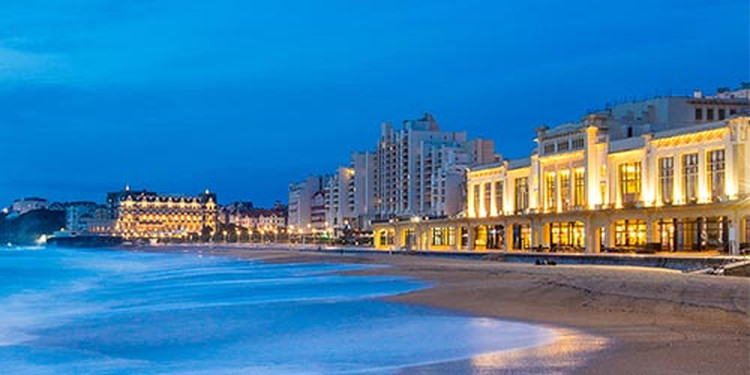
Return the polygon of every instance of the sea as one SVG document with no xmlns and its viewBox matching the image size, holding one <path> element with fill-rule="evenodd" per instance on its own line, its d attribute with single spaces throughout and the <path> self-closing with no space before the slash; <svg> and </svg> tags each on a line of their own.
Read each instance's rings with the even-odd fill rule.
<svg viewBox="0 0 750 375">
<path fill-rule="evenodd" d="M 380 298 L 432 287 L 428 282 L 395 276 L 341 276 L 340 272 L 378 266 L 342 264 L 274 264 L 225 256 L 209 256 L 196 253 L 149 253 L 99 249 L 67 249 L 36 247 L 16 247 L 0 249 L 0 371 L 6 374 L 398 374 L 436 364 L 469 359 L 488 354 L 542 346 L 555 340 L 555 332 L 547 327 L 480 317 L 443 310 L 385 301 Z M 478 360 L 475 368 L 461 368 L 468 373 L 490 373 Z"/>
</svg>

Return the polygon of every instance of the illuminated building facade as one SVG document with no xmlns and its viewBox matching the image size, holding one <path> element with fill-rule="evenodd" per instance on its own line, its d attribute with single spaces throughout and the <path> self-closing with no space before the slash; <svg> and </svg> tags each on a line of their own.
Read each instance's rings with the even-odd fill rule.
<svg viewBox="0 0 750 375">
<path fill-rule="evenodd" d="M 114 222 L 114 233 L 126 239 L 173 239 L 194 240 L 216 230 L 218 214 L 216 199 L 216 194 L 207 191 L 197 196 L 165 195 L 147 191 L 132 191 L 128 187 L 125 190 L 107 194 L 107 204 Z"/>
<path fill-rule="evenodd" d="M 716 96 L 704 97 L 699 91 L 692 97 L 668 97 L 623 104 L 586 116 L 579 122 L 537 129 L 536 148 L 528 158 L 505 161 L 472 169 L 468 172 L 465 217 L 451 220 L 430 220 L 418 216 L 402 221 L 393 220 L 376 224 L 375 242 L 379 248 L 535 250 L 591 252 L 629 250 L 660 251 L 713 251 L 736 254 L 750 243 L 750 124 L 748 95 L 750 86 L 735 91 L 721 90 Z"/>
</svg>

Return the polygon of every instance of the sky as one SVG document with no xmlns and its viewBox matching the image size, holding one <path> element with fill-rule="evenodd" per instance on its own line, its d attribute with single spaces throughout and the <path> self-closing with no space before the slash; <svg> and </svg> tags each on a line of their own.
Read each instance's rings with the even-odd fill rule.
<svg viewBox="0 0 750 375">
<path fill-rule="evenodd" d="M 161 192 L 195 194 L 207 188 L 218 193 L 220 203 L 246 199 L 262 206 L 286 200 L 288 184 L 305 176 L 333 171 L 339 165 L 348 165 L 350 151 L 374 149 L 383 120 L 399 124 L 431 111 L 444 130 L 467 131 L 469 136 L 495 139 L 498 152 L 508 159 L 529 154 L 535 127 L 577 120 L 588 111 L 608 103 L 665 94 L 689 95 L 696 87 L 712 93 L 719 86 L 735 87 L 750 79 L 750 6 L 747 0 L 514 1 L 370 0 L 212 0 L 208 1 L 160 0 L 1 0 L 0 7 L 0 145 L 4 159 L 0 165 L 0 207 L 21 196 L 43 196 L 55 201 L 76 200 L 104 201 L 106 192 L 119 190 L 125 186 Z"/>
</svg>

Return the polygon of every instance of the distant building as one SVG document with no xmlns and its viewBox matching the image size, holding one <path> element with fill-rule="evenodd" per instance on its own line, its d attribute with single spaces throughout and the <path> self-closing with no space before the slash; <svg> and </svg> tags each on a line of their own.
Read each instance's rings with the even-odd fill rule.
<svg viewBox="0 0 750 375">
<path fill-rule="evenodd" d="M 455 215 L 462 212 L 465 199 L 465 178 L 467 168 L 498 161 L 500 157 L 494 153 L 494 141 L 483 139 L 468 140 L 465 132 L 443 132 L 432 115 L 426 113 L 421 119 L 404 121 L 402 129 L 395 129 L 389 122 L 381 125 L 381 136 L 375 152 L 352 152 L 349 167 L 340 166 L 331 176 L 311 177 L 305 181 L 289 185 L 289 225 L 307 230 L 308 225 L 318 231 L 329 231 L 337 235 L 346 230 L 357 232 L 370 232 L 372 220 L 380 218 L 423 216 L 442 217 Z M 324 208 L 312 201 L 314 196 L 325 201 Z M 315 206 L 318 214 L 313 214 Z"/>
<path fill-rule="evenodd" d="M 326 217 L 324 225 L 330 230 L 337 230 L 349 225 L 349 222 L 354 220 L 354 176 L 355 172 L 354 169 L 346 167 L 338 167 L 337 172 L 327 179 L 325 189 L 325 205 Z"/>
<path fill-rule="evenodd" d="M 109 215 L 109 208 L 105 205 L 85 201 L 83 202 L 73 202 L 59 203 L 59 205 L 65 207 L 66 219 L 66 231 L 72 234 L 111 234 L 114 228 L 115 221 Z"/>
<path fill-rule="evenodd" d="M 326 199 L 326 193 L 324 189 L 314 193 L 311 199 L 310 214 L 310 225 L 313 233 L 320 232 L 328 230 L 330 223 L 327 222 Z"/>
<path fill-rule="evenodd" d="M 279 231 L 287 227 L 287 208 L 278 201 L 272 209 L 256 208 L 249 202 L 236 202 L 222 207 L 220 217 L 222 217 L 222 222 L 235 225 L 252 230 L 274 230 Z"/>
<path fill-rule="evenodd" d="M 31 211 L 37 210 L 44 209 L 48 208 L 48 203 L 47 199 L 40 198 L 36 197 L 30 197 L 28 198 L 24 198 L 18 199 L 14 201 L 11 207 L 11 212 L 17 213 L 18 215 L 22 215 Z"/>
<path fill-rule="evenodd" d="M 70 202 L 65 204 L 66 220 L 66 228 L 67 232 L 80 233 L 88 232 L 90 223 L 93 221 L 96 215 L 96 210 L 101 206 L 93 202 Z"/>
<path fill-rule="evenodd" d="M 110 216 L 114 221 L 114 233 L 128 239 L 196 239 L 216 231 L 218 218 L 218 213 L 215 193 L 207 191 L 196 196 L 171 195 L 159 194 L 147 191 L 132 191 L 128 187 L 124 190 L 107 194 L 107 204 Z"/>
<path fill-rule="evenodd" d="M 254 210 L 255 208 L 253 203 L 248 201 L 242 202 L 235 202 L 225 205 L 224 205 L 219 208 L 219 221 L 226 224 L 230 223 L 234 223 L 238 218 L 243 216 Z"/>
<path fill-rule="evenodd" d="M 443 132 L 432 115 L 426 113 L 421 119 L 405 121 L 401 129 L 396 129 L 389 123 L 382 124 L 377 154 L 377 168 L 375 189 L 376 197 L 375 210 L 379 218 L 424 216 L 439 217 L 456 215 L 463 210 L 463 195 L 466 169 L 473 166 L 487 164 L 496 161 L 493 140 L 479 140 L 468 141 L 466 132 Z"/>
<path fill-rule="evenodd" d="M 350 190 L 348 193 L 351 197 L 349 201 L 351 214 L 354 220 L 350 223 L 353 228 L 366 231 L 371 230 L 370 225 L 376 213 L 376 204 L 377 200 L 376 189 L 378 183 L 376 179 L 377 163 L 377 154 L 372 152 L 353 152 L 351 155 L 351 162 L 350 167 L 353 171 L 353 175 L 351 179 Z"/>
<path fill-rule="evenodd" d="M 322 195 L 323 202 L 316 207 L 319 211 L 322 204 L 323 212 L 323 222 L 325 222 L 325 189 L 329 176 L 309 176 L 306 180 L 290 184 L 288 194 L 288 225 L 290 229 L 298 232 L 303 231 L 308 234 L 312 229 L 313 205 L 313 197 L 317 194 Z M 316 215 L 320 216 L 321 212 L 316 212 Z"/>
</svg>

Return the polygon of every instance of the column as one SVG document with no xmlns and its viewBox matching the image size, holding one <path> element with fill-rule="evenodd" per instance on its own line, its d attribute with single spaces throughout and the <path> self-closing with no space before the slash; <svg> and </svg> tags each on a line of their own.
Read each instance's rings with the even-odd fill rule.
<svg viewBox="0 0 750 375">
<path fill-rule="evenodd" d="M 468 236 L 467 243 L 467 250 L 474 250 L 475 244 L 475 238 L 476 234 L 475 233 L 475 227 L 471 225 L 467 225 Z"/>
<path fill-rule="evenodd" d="M 654 236 L 656 231 L 654 229 L 654 223 L 649 216 L 643 219 L 645 219 L 646 227 L 646 245 L 648 248 L 650 244 L 659 241 L 654 241 Z"/>
<path fill-rule="evenodd" d="M 504 252 L 507 253 L 511 251 L 512 250 L 513 242 L 513 228 L 512 224 L 508 223 L 505 223 L 504 228 Z"/>
<path fill-rule="evenodd" d="M 698 154 L 698 202 L 706 202 L 710 200 L 710 192 L 708 191 L 707 174 L 706 151 L 703 149 L 699 149 Z"/>
<path fill-rule="evenodd" d="M 539 219 L 532 219 L 530 224 L 531 236 L 531 246 L 532 250 L 536 251 L 536 248 L 540 246 L 542 237 L 542 230 L 543 230 L 541 222 Z"/>
<path fill-rule="evenodd" d="M 603 245 L 603 247 L 612 248 L 616 245 L 615 244 L 613 222 L 609 220 L 607 220 L 604 228 L 605 232 L 605 243 L 601 245 Z"/>
<path fill-rule="evenodd" d="M 734 214 L 729 218 L 731 221 L 729 225 L 728 235 L 729 245 L 729 255 L 739 255 L 739 244 L 741 243 L 743 227 L 743 219 L 738 212 L 734 212 Z"/>
<path fill-rule="evenodd" d="M 560 169 L 556 169 L 555 173 L 556 203 L 555 211 L 553 212 L 561 212 L 562 202 L 562 193 L 561 178 L 560 173 L 561 175 L 561 171 Z"/>
<path fill-rule="evenodd" d="M 589 218 L 584 222 L 585 240 L 585 253 L 595 253 L 599 251 L 599 239 L 597 227 L 596 227 L 593 219 Z"/>
<path fill-rule="evenodd" d="M 403 228 L 401 226 L 397 226 L 395 229 L 394 248 L 397 250 L 402 249 L 405 245 L 405 241 Z"/>
</svg>

